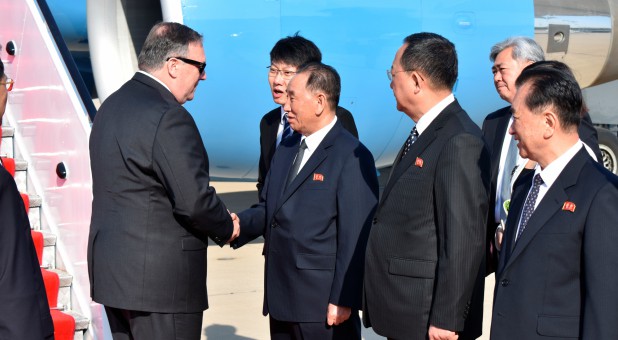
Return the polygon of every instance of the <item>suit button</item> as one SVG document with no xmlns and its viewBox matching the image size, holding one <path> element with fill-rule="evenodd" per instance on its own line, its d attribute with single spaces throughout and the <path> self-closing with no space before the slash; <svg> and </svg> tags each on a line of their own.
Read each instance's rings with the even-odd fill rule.
<svg viewBox="0 0 618 340">
<path fill-rule="evenodd" d="M 276 222 L 272 222 L 271 225 L 272 228 L 275 228 L 279 226 Z"/>
<path fill-rule="evenodd" d="M 508 279 L 504 279 L 500 282 L 501 286 L 505 287 L 509 285 L 510 283 L 510 281 Z"/>
<path fill-rule="evenodd" d="M 377 218 L 373 218 L 373 219 L 372 223 L 375 224 L 377 224 L 378 220 Z"/>
</svg>

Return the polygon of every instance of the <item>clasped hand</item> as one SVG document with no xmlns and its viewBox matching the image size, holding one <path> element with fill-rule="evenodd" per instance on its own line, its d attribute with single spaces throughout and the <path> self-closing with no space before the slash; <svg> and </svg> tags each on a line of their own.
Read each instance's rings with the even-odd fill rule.
<svg viewBox="0 0 618 340">
<path fill-rule="evenodd" d="M 351 314 L 351 308 L 347 307 L 339 306 L 329 303 L 327 313 L 327 324 L 330 326 L 335 326 L 340 324 L 348 320 Z"/>
<path fill-rule="evenodd" d="M 229 244 L 235 240 L 240 234 L 240 220 L 237 214 L 229 212 L 229 209 L 228 211 L 232 219 L 234 227 L 233 232 L 230 238 L 227 242 L 227 244 Z"/>
</svg>

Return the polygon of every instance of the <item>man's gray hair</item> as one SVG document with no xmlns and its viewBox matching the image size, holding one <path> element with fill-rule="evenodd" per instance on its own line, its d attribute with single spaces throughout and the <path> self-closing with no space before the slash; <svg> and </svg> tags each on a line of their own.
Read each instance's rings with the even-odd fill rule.
<svg viewBox="0 0 618 340">
<path fill-rule="evenodd" d="M 498 54 L 507 48 L 512 47 L 512 58 L 518 61 L 527 61 L 536 62 L 546 60 L 542 49 L 533 39 L 522 36 L 516 36 L 514 37 L 510 37 L 505 40 L 494 45 L 491 49 L 490 55 L 489 57 L 491 62 L 494 62 Z"/>
</svg>

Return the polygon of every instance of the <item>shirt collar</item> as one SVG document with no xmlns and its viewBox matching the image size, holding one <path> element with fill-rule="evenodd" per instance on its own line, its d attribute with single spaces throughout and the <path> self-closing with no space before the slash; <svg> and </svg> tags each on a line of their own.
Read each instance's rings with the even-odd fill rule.
<svg viewBox="0 0 618 340">
<path fill-rule="evenodd" d="M 170 91 L 171 94 L 171 90 L 160 80 L 147 72 L 140 70 L 136 71 L 147 76 L 156 81 L 169 91 Z"/>
<path fill-rule="evenodd" d="M 328 133 L 334 126 L 337 121 L 337 117 L 335 115 L 334 118 L 330 123 L 319 130 L 310 135 L 306 137 L 302 136 L 301 141 L 304 139 L 308 149 L 312 153 L 316 149 Z"/>
<path fill-rule="evenodd" d="M 419 135 L 421 134 L 445 108 L 455 100 L 454 95 L 451 93 L 446 97 L 439 102 L 420 118 L 416 125 L 416 128 Z"/>
<path fill-rule="evenodd" d="M 578 140 L 575 144 L 564 153 L 555 160 L 548 165 L 545 169 L 541 170 L 540 166 L 536 165 L 535 174 L 539 174 L 543 180 L 543 182 L 547 187 L 551 187 L 563 170 L 571 160 L 581 149 L 583 145 L 582 141 Z"/>
<path fill-rule="evenodd" d="M 280 115 L 280 124 L 285 125 L 285 120 L 284 122 L 285 118 L 286 112 L 284 111 L 283 106 L 281 106 Z"/>
</svg>

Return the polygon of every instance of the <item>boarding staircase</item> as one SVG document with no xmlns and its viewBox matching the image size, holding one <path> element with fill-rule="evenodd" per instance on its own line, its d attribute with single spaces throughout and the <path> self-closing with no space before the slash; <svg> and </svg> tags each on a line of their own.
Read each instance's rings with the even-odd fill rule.
<svg viewBox="0 0 618 340">
<path fill-rule="evenodd" d="M 89 165 L 88 142 L 91 120 L 96 110 L 44 0 L 0 0 L 0 12 L 4 16 L 0 23 L 0 54 L 7 76 L 16 80 L 12 90 L 8 95 L 8 101 L 3 123 L 0 153 L 6 168 L 12 172 L 27 208 L 34 242 L 42 272 L 55 329 L 55 340 L 96 340 L 105 338 L 102 325 L 106 323 L 102 306 L 90 300 L 86 255 L 92 196 L 92 184 Z"/>
<path fill-rule="evenodd" d="M 56 249 L 57 236 L 46 228 L 41 217 L 42 203 L 41 197 L 32 190 L 32 185 L 28 179 L 28 164 L 20 156 L 15 147 L 14 138 L 15 128 L 8 126 L 2 126 L 2 140 L 0 144 L 0 156 L 5 167 L 13 176 L 20 192 L 29 217 L 33 240 L 44 280 L 48 300 L 54 325 L 56 340 L 83 340 L 85 331 L 89 328 L 89 319 L 73 309 L 73 305 L 71 300 L 72 276 L 58 259 Z"/>
</svg>

